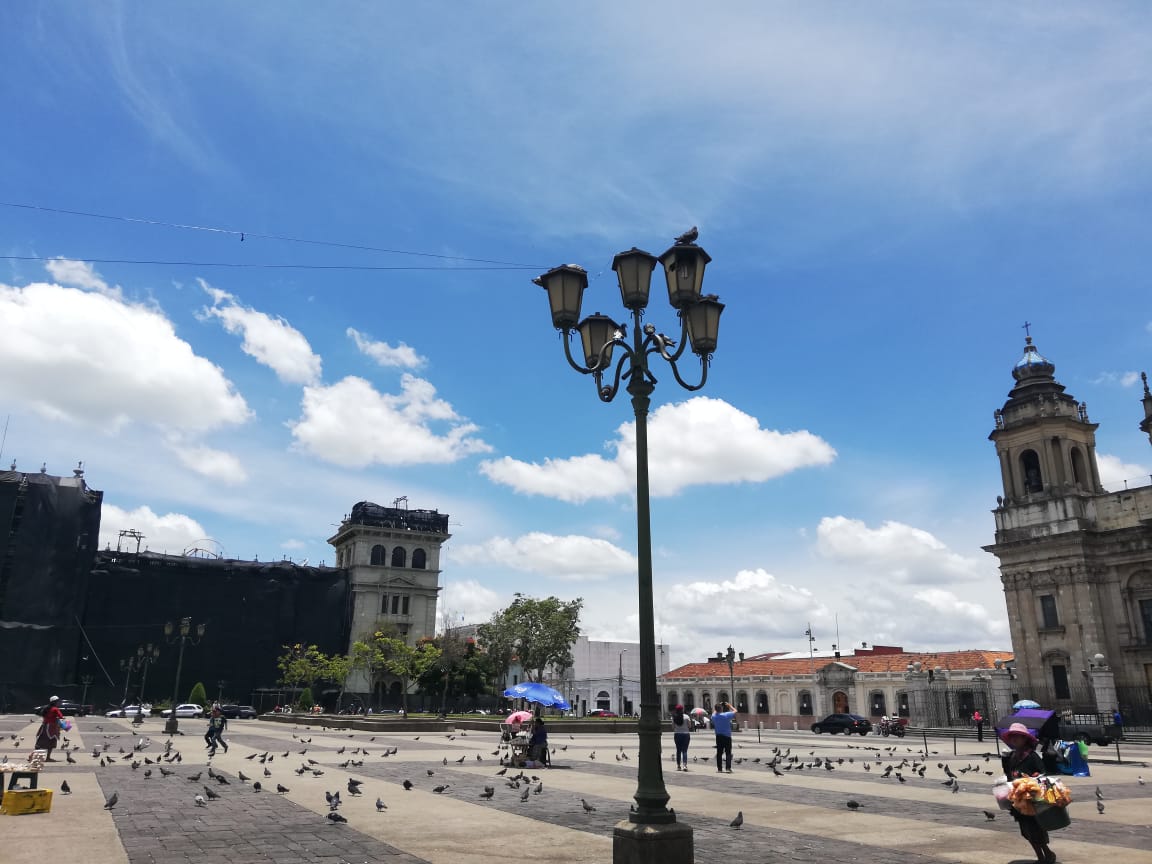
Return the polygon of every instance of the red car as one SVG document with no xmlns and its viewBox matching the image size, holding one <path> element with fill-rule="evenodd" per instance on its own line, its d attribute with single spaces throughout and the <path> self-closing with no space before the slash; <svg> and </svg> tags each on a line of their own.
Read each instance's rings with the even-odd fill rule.
<svg viewBox="0 0 1152 864">
<path fill-rule="evenodd" d="M 589 712 L 587 716 L 592 717 L 617 718 L 620 716 L 616 713 L 611 711 L 599 709 Z"/>
</svg>

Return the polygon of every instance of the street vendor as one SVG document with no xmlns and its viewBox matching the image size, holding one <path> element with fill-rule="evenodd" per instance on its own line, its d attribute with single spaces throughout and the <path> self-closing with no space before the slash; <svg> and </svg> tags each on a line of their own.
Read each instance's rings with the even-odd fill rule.
<svg viewBox="0 0 1152 864">
<path fill-rule="evenodd" d="M 64 722 L 64 716 L 59 707 L 60 698 L 54 695 L 50 698 L 48 706 L 42 712 L 42 724 L 37 732 L 36 748 L 48 751 L 46 761 L 55 761 L 50 755 L 58 744 L 61 727 Z"/>
<path fill-rule="evenodd" d="M 546 765 L 550 762 L 549 756 L 547 732 L 543 718 L 537 716 L 534 721 L 530 738 L 528 752 L 530 760 Z"/>
<path fill-rule="evenodd" d="M 1023 723 L 1014 723 L 1000 733 L 1001 740 L 1011 749 L 1002 755 L 1002 764 L 1005 776 L 1011 781 L 1023 777 L 1034 777 L 1044 773 L 1043 760 L 1037 751 L 1038 739 Z M 1049 846 L 1049 834 L 1040 824 L 1035 815 L 1024 815 L 1014 805 L 1010 811 L 1017 823 L 1021 834 L 1031 845 L 1037 857 L 1037 864 L 1054 864 L 1056 856 Z"/>
</svg>

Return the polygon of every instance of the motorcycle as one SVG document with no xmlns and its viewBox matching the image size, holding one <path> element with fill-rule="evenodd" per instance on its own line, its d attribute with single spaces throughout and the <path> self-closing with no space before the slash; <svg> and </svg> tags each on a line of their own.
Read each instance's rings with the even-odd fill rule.
<svg viewBox="0 0 1152 864">
<path fill-rule="evenodd" d="M 879 733 L 885 737 L 892 735 L 900 738 L 904 738 L 906 731 L 904 725 L 899 718 L 883 718 L 877 726 Z"/>
</svg>

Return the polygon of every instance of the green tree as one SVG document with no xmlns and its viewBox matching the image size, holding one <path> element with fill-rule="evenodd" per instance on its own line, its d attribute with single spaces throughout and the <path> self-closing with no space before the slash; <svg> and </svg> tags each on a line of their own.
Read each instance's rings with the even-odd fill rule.
<svg viewBox="0 0 1152 864">
<path fill-rule="evenodd" d="M 326 679 L 328 671 L 329 657 L 321 652 L 316 645 L 305 646 L 299 643 L 289 646 L 284 646 L 285 652 L 278 660 L 278 667 L 281 672 L 281 682 L 289 686 L 311 687 L 318 681 Z"/>
<path fill-rule="evenodd" d="M 311 688 L 306 686 L 303 689 L 300 695 L 298 702 L 300 709 L 305 712 L 309 712 L 315 704 Z"/>
<path fill-rule="evenodd" d="M 406 714 L 408 709 L 407 698 L 411 683 L 420 679 L 424 673 L 440 659 L 440 649 L 427 639 L 416 646 L 411 645 L 389 628 L 380 628 L 369 637 L 353 643 L 350 658 L 350 667 L 365 670 L 373 687 L 377 675 L 383 673 L 391 674 L 401 681 L 402 704 Z"/>
<path fill-rule="evenodd" d="M 537 599 L 517 593 L 511 605 L 493 615 L 491 621 L 477 628 L 481 643 L 492 657 L 499 674 L 505 674 L 514 658 L 518 660 L 525 673 L 531 680 L 542 681 L 548 669 L 558 677 L 574 664 L 570 649 L 580 635 L 579 618 L 583 603 L 582 598 L 564 602 L 553 596 L 543 599 Z"/>
<path fill-rule="evenodd" d="M 208 700 L 205 688 L 202 682 L 197 682 L 193 687 L 188 698 L 188 703 L 204 706 L 208 704 Z"/>
</svg>

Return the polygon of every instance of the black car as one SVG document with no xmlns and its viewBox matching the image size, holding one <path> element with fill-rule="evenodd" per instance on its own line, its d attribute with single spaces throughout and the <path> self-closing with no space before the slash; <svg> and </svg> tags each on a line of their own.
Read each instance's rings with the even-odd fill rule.
<svg viewBox="0 0 1152 864">
<path fill-rule="evenodd" d="M 68 700 L 60 700 L 56 705 L 64 715 L 84 717 L 93 712 L 93 706 L 89 705 L 84 705 Z M 34 709 L 33 713 L 41 715 L 48 709 L 48 704 Z"/>
<path fill-rule="evenodd" d="M 848 734 L 856 733 L 862 735 L 866 735 L 872 730 L 872 725 L 869 720 L 859 715 L 843 713 L 834 713 L 811 726 L 812 731 L 818 734 L 826 732 L 833 734 L 843 733 Z"/>
<path fill-rule="evenodd" d="M 226 719 L 255 719 L 257 716 L 257 712 L 253 706 L 230 704 L 221 705 L 221 712 Z"/>
</svg>

